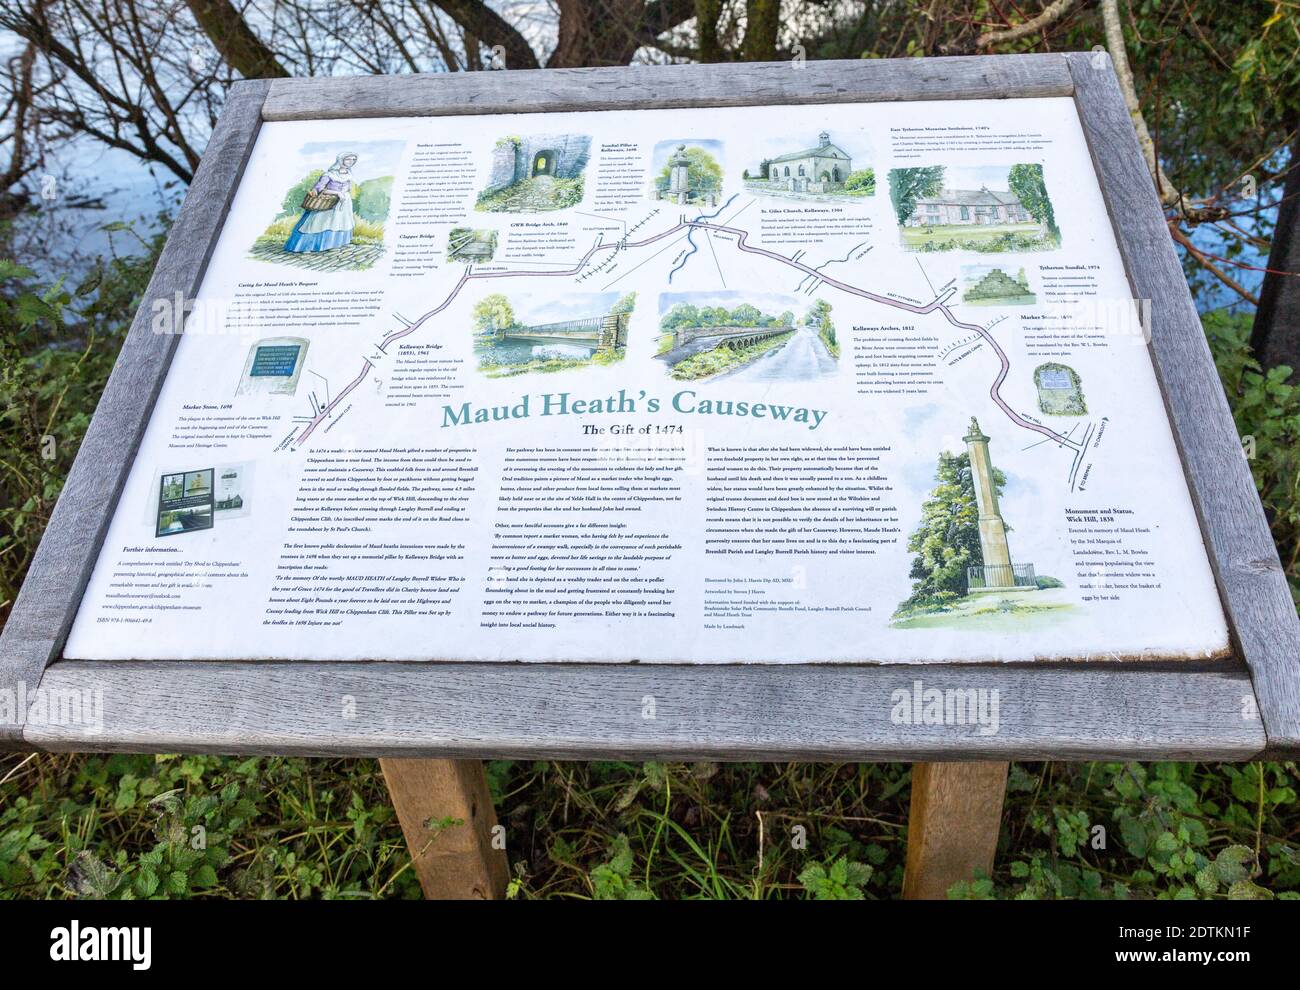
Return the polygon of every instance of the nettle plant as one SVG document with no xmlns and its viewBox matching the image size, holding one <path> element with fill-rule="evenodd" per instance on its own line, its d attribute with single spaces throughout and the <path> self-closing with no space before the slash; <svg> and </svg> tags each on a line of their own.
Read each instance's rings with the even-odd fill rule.
<svg viewBox="0 0 1300 990">
<path fill-rule="evenodd" d="M 1300 897 L 1292 890 L 1300 879 L 1300 850 L 1288 843 L 1283 816 L 1293 813 L 1297 800 L 1293 786 L 1294 764 L 1254 763 L 1240 766 L 1181 763 L 1139 764 L 1083 764 L 1057 774 L 1034 775 L 1021 765 L 1012 765 L 1008 790 L 1008 807 L 1018 809 L 1027 800 L 1029 809 L 1014 812 L 1002 839 L 1011 846 L 1000 853 L 998 876 L 956 885 L 949 896 L 967 899 L 1017 898 L 1024 899 L 1263 899 Z"/>
</svg>

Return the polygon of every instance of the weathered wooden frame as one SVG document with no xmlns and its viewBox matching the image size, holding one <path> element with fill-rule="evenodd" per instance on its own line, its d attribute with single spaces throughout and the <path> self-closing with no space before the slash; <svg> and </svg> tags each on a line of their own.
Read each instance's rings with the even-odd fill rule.
<svg viewBox="0 0 1300 990">
<path fill-rule="evenodd" d="M 467 758 L 487 757 L 872 760 L 1139 759 L 1242 759 L 1300 754 L 1300 623 L 1217 375 L 1107 56 L 1076 53 L 986 57 L 488 72 L 470 74 L 248 81 L 233 88 L 0 641 L 0 690 L 103 691 L 103 724 L 97 735 L 74 726 L 0 724 L 0 747 L 62 751 L 178 751 Z M 1135 298 L 1150 301 L 1150 349 L 1232 634 L 1234 657 L 1226 662 L 749 666 L 502 664 L 498 663 L 100 662 L 62 660 L 60 653 L 171 359 L 177 338 L 150 332 L 153 300 L 195 296 L 263 120 L 610 109 L 1067 96 L 1077 107 Z M 999 689 L 1001 731 L 984 737 L 961 727 L 895 725 L 889 695 L 919 678 L 929 685 Z"/>
</svg>

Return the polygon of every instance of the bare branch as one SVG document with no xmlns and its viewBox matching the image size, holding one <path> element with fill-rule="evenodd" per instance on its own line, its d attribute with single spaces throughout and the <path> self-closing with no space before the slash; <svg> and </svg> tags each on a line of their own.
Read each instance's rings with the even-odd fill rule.
<svg viewBox="0 0 1300 990">
<path fill-rule="evenodd" d="M 1200 264 L 1218 278 L 1223 284 L 1253 305 L 1259 305 L 1259 299 L 1210 260 L 1205 253 L 1195 246 L 1186 234 L 1171 223 L 1170 228 L 1171 235 L 1175 241 L 1182 245 Z"/>
<path fill-rule="evenodd" d="M 1051 3 L 1036 17 L 1017 25 L 1004 30 L 985 32 L 978 36 L 975 43 L 977 48 L 986 48 L 999 44 L 1013 42 L 1037 33 L 1041 30 L 1052 25 L 1061 19 L 1075 4 L 1077 0 L 1056 0 Z"/>
<path fill-rule="evenodd" d="M 1171 182 L 1160 163 L 1155 145 L 1142 112 L 1127 54 L 1117 0 L 1100 0 L 1107 46 L 1117 78 L 1132 120 L 1139 144 L 1163 206 L 1177 211 L 1181 218 L 1193 224 L 1221 219 L 1228 212 L 1224 207 L 1210 206 L 1196 206 Z M 1210 268 L 1203 255 L 1198 253 L 1198 258 Z M 1230 286 L 1231 280 L 1215 271 Z"/>
</svg>

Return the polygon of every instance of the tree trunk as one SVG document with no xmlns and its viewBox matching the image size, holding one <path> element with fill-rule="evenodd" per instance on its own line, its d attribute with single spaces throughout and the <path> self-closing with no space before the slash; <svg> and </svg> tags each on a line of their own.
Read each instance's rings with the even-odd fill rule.
<svg viewBox="0 0 1300 990">
<path fill-rule="evenodd" d="M 1274 274 L 1300 272 L 1300 228 L 1296 225 L 1300 217 L 1300 134 L 1292 144 L 1287 176 L 1284 186 L 1267 267 L 1270 271 L 1265 275 L 1254 322 L 1251 344 L 1257 358 L 1265 369 L 1285 364 L 1293 370 L 1293 381 L 1300 370 L 1300 275 Z"/>
<path fill-rule="evenodd" d="M 702 63 L 713 63 L 722 61 L 722 53 L 718 35 L 718 25 L 722 10 L 722 0 L 695 0 L 698 47 L 698 60 Z"/>
<path fill-rule="evenodd" d="M 602 0 L 598 4 L 587 0 L 557 0 L 559 19 L 557 45 L 547 63 L 548 67 L 573 67 L 627 65 L 641 46 L 641 23 L 646 9 L 642 0 Z"/>
<path fill-rule="evenodd" d="M 230 0 L 187 0 L 187 4 L 198 24 L 224 61 L 247 79 L 285 77 L 289 75 L 270 50 L 253 31 Z"/>
<path fill-rule="evenodd" d="M 743 53 L 745 61 L 773 61 L 777 59 L 777 41 L 781 15 L 780 0 L 746 0 L 746 29 L 743 44 Z"/>
</svg>

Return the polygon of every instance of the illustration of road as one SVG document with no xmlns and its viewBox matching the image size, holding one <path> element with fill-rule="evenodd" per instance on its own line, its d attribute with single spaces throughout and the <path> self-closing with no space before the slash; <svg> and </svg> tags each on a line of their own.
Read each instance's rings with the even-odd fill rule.
<svg viewBox="0 0 1300 990">
<path fill-rule="evenodd" d="M 784 381 L 807 381 L 834 373 L 837 367 L 837 363 L 813 328 L 801 327 L 782 347 L 729 375 L 723 376 L 730 383 L 766 383 Z"/>
</svg>

